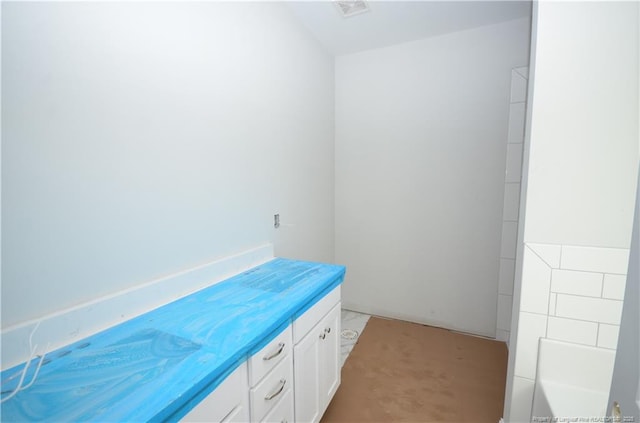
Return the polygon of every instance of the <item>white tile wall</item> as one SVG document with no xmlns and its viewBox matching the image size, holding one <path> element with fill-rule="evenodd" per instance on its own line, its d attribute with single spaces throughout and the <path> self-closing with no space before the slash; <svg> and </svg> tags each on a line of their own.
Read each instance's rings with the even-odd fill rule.
<svg viewBox="0 0 640 423">
<path fill-rule="evenodd" d="M 508 137 L 508 143 L 523 143 L 524 139 L 525 117 L 525 102 L 519 103 L 512 103 L 510 106 L 509 124 Z"/>
<path fill-rule="evenodd" d="M 508 144 L 507 149 L 506 179 L 506 182 L 520 182 L 521 178 L 522 158 L 522 154 L 523 144 Z"/>
<path fill-rule="evenodd" d="M 503 221 L 517 221 L 518 219 L 519 208 L 520 192 L 521 183 L 506 183 L 505 186 L 504 196 L 503 211 Z"/>
<path fill-rule="evenodd" d="M 628 249 L 605 248 L 568 246 L 562 246 L 561 269 L 578 270 L 626 275 L 627 272 L 629 251 Z"/>
<path fill-rule="evenodd" d="M 498 303 L 497 328 L 503 330 L 509 330 L 510 326 L 512 310 L 512 295 L 498 295 Z"/>
<path fill-rule="evenodd" d="M 528 66 L 524 66 L 522 67 L 514 68 L 514 71 L 526 79 L 528 79 L 529 72 L 529 68 Z"/>
<path fill-rule="evenodd" d="M 527 243 L 528 247 L 532 250 L 550 267 L 554 269 L 559 269 L 560 267 L 561 249 L 563 248 L 559 245 L 539 244 L 531 243 Z"/>
<path fill-rule="evenodd" d="M 599 326 L 599 330 L 598 334 L 597 345 L 599 347 L 611 349 L 615 349 L 617 348 L 619 329 L 619 325 L 612 325 L 601 323 Z"/>
<path fill-rule="evenodd" d="M 515 274 L 515 259 L 510 259 L 500 258 L 499 279 L 499 289 L 498 293 L 505 295 L 513 295 L 513 286 Z"/>
<path fill-rule="evenodd" d="M 525 126 L 528 67 L 512 69 L 512 83 L 507 142 L 507 154 L 505 170 L 505 178 L 503 210 L 503 219 L 498 287 L 496 338 L 504 341 L 509 342 L 513 297 L 513 288 L 515 273 L 515 262 L 520 199 L 522 159 Z"/>
<path fill-rule="evenodd" d="M 517 232 L 518 226 L 517 222 L 511 222 L 503 221 L 502 229 L 501 252 L 501 258 L 515 259 L 517 236 Z"/>
<path fill-rule="evenodd" d="M 547 336 L 548 338 L 570 342 L 595 346 L 598 338 L 598 324 L 594 322 L 590 322 L 554 317 L 550 316 L 548 321 Z"/>
<path fill-rule="evenodd" d="M 529 421 L 530 415 L 519 414 L 531 411 L 531 398 L 524 394 L 535 379 L 537 368 L 538 339 L 543 337 L 581 345 L 586 345 L 609 350 L 616 348 L 624 294 L 629 250 L 621 249 L 525 243 L 518 329 L 516 336 L 515 376 L 511 400 L 511 421 Z M 520 395 L 515 395 L 518 388 Z"/>
<path fill-rule="evenodd" d="M 602 292 L 603 275 L 598 273 L 575 271 L 553 269 L 551 279 L 551 292 L 589 296 L 596 297 L 600 297 Z"/>
<path fill-rule="evenodd" d="M 619 325 L 620 323 L 622 308 L 622 301 L 561 294 L 557 294 L 556 315 L 562 317 Z"/>
<path fill-rule="evenodd" d="M 602 293 L 602 297 L 611 299 L 624 300 L 624 295 L 626 283 L 626 275 L 604 274 L 604 284 Z"/>
<path fill-rule="evenodd" d="M 546 315 L 548 312 L 551 272 L 551 268 L 537 255 L 527 246 L 525 245 L 523 261 L 523 270 L 521 290 L 520 310 L 526 312 L 540 313 Z"/>
<path fill-rule="evenodd" d="M 513 384 L 510 413 L 507 418 L 507 422 L 514 423 L 530 422 L 534 391 L 535 384 L 534 380 L 515 376 Z"/>
<path fill-rule="evenodd" d="M 548 314 L 551 316 L 555 315 L 556 311 L 557 295 L 556 293 L 550 293 L 549 300 L 549 309 Z"/>
<path fill-rule="evenodd" d="M 526 101 L 527 91 L 527 79 L 520 74 L 516 70 L 512 71 L 511 96 L 510 103 L 524 102 Z"/>
<path fill-rule="evenodd" d="M 536 373 L 537 356 L 539 339 L 546 336 L 547 322 L 547 316 L 533 313 L 521 312 L 519 318 L 516 348 L 517 354 L 516 354 L 514 375 L 531 379 L 535 379 Z"/>
</svg>

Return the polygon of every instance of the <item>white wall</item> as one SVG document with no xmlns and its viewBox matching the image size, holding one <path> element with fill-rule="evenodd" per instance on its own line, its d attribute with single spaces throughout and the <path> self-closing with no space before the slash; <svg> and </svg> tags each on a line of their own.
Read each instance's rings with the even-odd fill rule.
<svg viewBox="0 0 640 423">
<path fill-rule="evenodd" d="M 333 161 L 334 77 L 333 60 L 307 33 L 284 5 L 272 3 L 2 3 L 2 328 L 120 290 L 272 240 L 276 255 L 323 261 L 333 261 Z M 273 214 L 278 211 L 286 226 L 273 230 Z"/>
<path fill-rule="evenodd" d="M 347 265 L 349 270 L 343 290 L 344 305 L 348 308 L 491 336 L 495 336 L 497 289 L 507 138 L 511 68 L 528 63 L 529 20 L 523 19 L 336 58 L 336 260 Z"/>
<path fill-rule="evenodd" d="M 525 150 L 522 209 L 525 217 L 518 237 L 525 241 L 518 246 L 511 340 L 504 418 L 511 422 L 530 421 L 538 358 L 538 340 L 543 337 L 608 349 L 616 349 L 630 244 L 640 143 L 638 127 L 639 71 L 638 2 L 561 2 L 541 1 L 534 4 L 531 71 Z"/>
<path fill-rule="evenodd" d="M 638 44 L 637 2 L 541 2 L 536 41 L 537 45 L 534 108 L 532 116 L 530 162 L 524 241 L 621 248 L 629 248 L 630 244 L 638 157 Z"/>
</svg>

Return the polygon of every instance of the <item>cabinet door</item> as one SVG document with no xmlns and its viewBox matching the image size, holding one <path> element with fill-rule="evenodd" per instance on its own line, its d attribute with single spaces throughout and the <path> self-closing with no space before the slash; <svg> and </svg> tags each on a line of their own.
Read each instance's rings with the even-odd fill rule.
<svg viewBox="0 0 640 423">
<path fill-rule="evenodd" d="M 321 337 L 324 333 L 318 325 L 311 330 L 303 340 L 294 347 L 294 373 L 295 421 L 298 423 L 303 423 L 318 422 L 321 415 L 320 392 L 320 384 L 321 360 L 320 355 Z"/>
<path fill-rule="evenodd" d="M 340 342 L 339 338 L 341 315 L 340 302 L 332 310 L 323 320 L 321 325 L 324 335 L 320 340 L 320 394 L 321 414 L 323 413 L 337 390 L 340 383 L 341 369 L 340 359 L 341 355 Z"/>
<path fill-rule="evenodd" d="M 245 423 L 249 421 L 249 409 L 248 405 L 249 401 L 247 375 L 247 364 L 245 362 L 233 372 L 210 394 L 205 398 L 180 421 L 189 422 L 241 422 Z"/>
</svg>

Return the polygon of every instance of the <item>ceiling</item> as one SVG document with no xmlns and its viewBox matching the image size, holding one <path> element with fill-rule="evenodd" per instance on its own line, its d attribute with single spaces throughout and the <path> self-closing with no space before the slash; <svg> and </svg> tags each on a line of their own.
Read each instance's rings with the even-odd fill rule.
<svg viewBox="0 0 640 423">
<path fill-rule="evenodd" d="M 424 1 L 399 1 L 393 0 L 368 2 L 370 11 L 346 18 L 342 17 L 337 6 L 330 0 L 321 1 L 296 1 L 287 3 L 294 13 L 325 47 L 333 55 L 347 54 L 443 34 L 530 16 L 531 12 L 531 2 L 527 0 L 495 1 L 458 1 L 454 0 Z"/>
</svg>

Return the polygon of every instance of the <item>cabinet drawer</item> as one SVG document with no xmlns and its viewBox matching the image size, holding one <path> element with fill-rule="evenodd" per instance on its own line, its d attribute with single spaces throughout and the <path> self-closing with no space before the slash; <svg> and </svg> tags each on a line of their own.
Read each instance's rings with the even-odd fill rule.
<svg viewBox="0 0 640 423">
<path fill-rule="evenodd" d="M 256 386 L 265 375 L 285 358 L 291 355 L 292 351 L 292 329 L 290 325 L 267 345 L 259 351 L 251 356 L 249 360 L 249 383 L 251 387 Z"/>
<path fill-rule="evenodd" d="M 293 389 L 289 389 L 284 396 L 264 418 L 261 423 L 294 423 L 294 410 L 293 393 Z"/>
<path fill-rule="evenodd" d="M 293 386 L 293 363 L 291 354 L 283 358 L 280 362 L 258 385 L 250 390 L 250 397 L 251 417 L 252 421 L 260 421 L 292 388 Z"/>
<path fill-rule="evenodd" d="M 210 394 L 205 398 L 180 420 L 186 422 L 244 422 L 248 421 L 249 415 L 249 397 L 247 394 L 247 368 L 246 363 L 244 363 L 234 371 Z"/>
<path fill-rule="evenodd" d="M 339 285 L 330 292 L 309 309 L 301 316 L 296 319 L 293 323 L 293 334 L 294 344 L 298 344 L 304 337 L 341 299 L 340 285 Z"/>
</svg>

